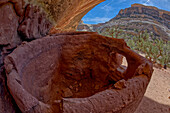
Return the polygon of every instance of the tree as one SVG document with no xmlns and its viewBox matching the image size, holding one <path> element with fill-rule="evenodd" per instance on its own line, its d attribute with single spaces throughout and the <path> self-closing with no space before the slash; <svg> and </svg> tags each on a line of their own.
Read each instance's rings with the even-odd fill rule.
<svg viewBox="0 0 170 113">
<path fill-rule="evenodd" d="M 161 39 L 155 38 L 154 34 L 151 32 L 150 34 L 147 30 L 138 32 L 138 34 L 133 36 L 128 34 L 122 30 L 117 27 L 112 27 L 114 28 L 105 28 L 107 29 L 103 30 L 102 35 L 107 36 L 114 38 L 124 38 L 127 43 L 128 46 L 133 50 L 138 51 L 144 53 L 146 58 L 147 58 L 154 63 L 157 63 L 162 65 L 162 67 L 166 65 L 166 66 L 170 67 L 170 41 L 164 41 Z M 130 38 L 127 37 L 131 36 L 130 37 Z M 136 29 L 135 31 L 137 31 Z"/>
</svg>

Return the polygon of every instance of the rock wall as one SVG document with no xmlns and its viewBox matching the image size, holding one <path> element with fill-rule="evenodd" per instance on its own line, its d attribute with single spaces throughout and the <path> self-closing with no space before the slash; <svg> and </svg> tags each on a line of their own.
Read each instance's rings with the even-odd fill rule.
<svg viewBox="0 0 170 113">
<path fill-rule="evenodd" d="M 73 0 L 69 2 L 68 1 L 70 0 L 50 0 L 52 4 L 51 4 L 47 6 L 49 7 L 56 8 L 56 5 L 58 6 L 57 9 L 54 9 L 52 15 L 57 18 L 55 18 L 55 22 L 51 21 L 47 13 L 45 8 L 40 5 L 36 3 L 35 4 L 27 1 L 28 0 L 0 0 L 0 113 L 15 113 L 15 112 L 19 113 L 21 112 L 18 108 L 10 94 L 6 85 L 6 77 L 4 71 L 3 61 L 6 56 L 10 53 L 19 45 L 24 41 L 30 41 L 46 36 L 49 32 L 52 27 L 57 28 L 61 31 L 65 29 L 74 30 L 76 30 L 76 27 L 83 16 L 91 9 L 96 5 L 103 1 L 105 0 L 87 0 L 89 1 L 84 0 L 78 1 L 80 0 Z M 55 33 L 55 29 L 51 30 Z M 57 4 L 53 4 L 54 2 Z M 43 1 L 46 2 L 46 0 Z"/>
<path fill-rule="evenodd" d="M 134 32 L 135 29 L 139 31 L 142 31 L 147 30 L 148 32 L 152 32 L 155 37 L 155 38 L 159 38 L 167 41 L 170 40 L 170 12 L 159 9 L 155 7 L 150 6 L 146 6 L 139 4 L 132 4 L 130 8 L 122 9 L 116 17 L 112 19 L 107 23 L 106 22 L 106 26 L 108 25 L 113 26 L 111 25 L 116 26 L 122 29 L 127 31 L 128 32 Z"/>
<path fill-rule="evenodd" d="M 44 38 L 25 43 L 18 47 L 9 55 L 5 59 L 5 64 L 8 87 L 11 94 L 22 112 L 33 113 L 91 113 L 106 113 L 110 112 L 121 113 L 133 113 L 142 99 L 152 74 L 153 70 L 152 65 L 148 60 L 129 49 L 124 40 L 105 37 L 92 32 L 70 32 L 66 33 L 53 35 L 49 35 Z M 122 68 L 121 64 L 117 58 L 117 53 L 124 55 L 126 57 L 128 64 L 128 68 Z"/>
<path fill-rule="evenodd" d="M 152 20 L 154 20 L 161 23 L 162 24 L 166 26 L 170 29 L 170 12 L 158 9 L 158 8 L 150 6 L 146 6 L 139 4 L 132 4 L 130 8 L 128 8 L 120 10 L 119 14 L 113 19 L 117 19 L 127 17 L 142 18 L 140 17 L 144 18 L 148 18 Z"/>
<path fill-rule="evenodd" d="M 83 23 L 78 26 L 78 30 L 83 31 L 96 31 L 100 32 L 105 31 L 105 28 L 110 28 L 114 27 L 117 28 L 117 27 L 125 31 L 130 34 L 136 34 L 145 30 L 146 30 L 150 33 L 151 31 L 155 37 L 156 38 L 160 38 L 167 41 L 168 40 L 170 40 L 170 12 L 159 9 L 155 7 L 150 6 L 146 6 L 139 4 L 134 4 L 130 7 L 125 9 L 120 10 L 117 16 L 105 23 L 102 23 L 94 25 L 83 24 Z M 138 30 L 138 32 L 137 32 L 134 30 Z"/>
<path fill-rule="evenodd" d="M 47 35 L 52 26 L 52 24 L 47 18 L 44 12 L 42 12 L 38 6 L 28 5 L 27 4 L 25 11 L 24 18 L 20 24 L 18 28 L 18 34 L 21 36 L 22 40 L 31 40 L 35 39 L 40 38 Z"/>
<path fill-rule="evenodd" d="M 35 5 L 40 7 L 40 8 L 44 10 L 47 16 L 52 23 L 55 24 L 53 28 L 54 29 L 51 29 L 50 33 L 57 33 L 65 31 L 72 31 L 76 30 L 77 27 L 83 16 L 98 4 L 106 0 L 26 0 L 27 2 Z"/>
<path fill-rule="evenodd" d="M 15 103 L 15 102 L 11 96 L 6 85 L 6 78 L 3 66 L 3 60 L 5 56 L 12 52 L 16 47 L 22 43 L 22 41 L 32 40 L 36 38 L 39 38 L 47 34 L 49 30 L 51 25 L 49 21 L 43 17 L 42 16 L 43 14 L 39 10 L 34 7 L 30 5 L 26 5 L 23 0 L 1 0 L 0 3 L 0 113 L 15 113 L 15 112 L 19 113 L 21 112 Z"/>
<path fill-rule="evenodd" d="M 68 0 L 64 0 L 64 4 L 63 2 L 62 5 L 57 5 L 62 1 L 58 0 L 59 1 L 54 4 L 54 8 L 63 9 L 58 11 L 61 11 L 59 12 L 55 12 L 55 10 L 55 9 L 50 12 L 54 12 L 56 13 L 53 15 L 55 15 L 54 19 L 56 24 L 55 25 L 54 29 L 51 30 L 51 33 L 56 32 L 60 32 L 64 30 L 67 31 L 71 31 L 76 30 L 78 25 L 81 20 L 82 17 L 98 4 L 106 0 L 70 0 L 68 3 Z M 56 0 L 51 0 L 54 1 Z M 75 7 L 76 6 L 78 7 Z"/>
</svg>

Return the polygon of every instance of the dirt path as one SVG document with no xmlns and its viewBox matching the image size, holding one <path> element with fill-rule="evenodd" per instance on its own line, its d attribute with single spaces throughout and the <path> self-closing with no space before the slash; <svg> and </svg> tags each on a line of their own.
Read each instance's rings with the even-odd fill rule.
<svg viewBox="0 0 170 113">
<path fill-rule="evenodd" d="M 170 68 L 166 70 L 164 69 L 160 69 L 154 68 L 154 72 L 151 79 L 150 84 L 148 86 L 147 90 L 143 99 L 136 111 L 135 113 L 170 113 Z"/>
</svg>

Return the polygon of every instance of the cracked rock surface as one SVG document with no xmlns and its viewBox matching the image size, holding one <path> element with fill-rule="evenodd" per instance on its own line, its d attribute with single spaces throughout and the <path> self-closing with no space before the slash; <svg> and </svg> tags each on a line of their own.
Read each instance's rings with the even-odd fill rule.
<svg viewBox="0 0 170 113">
<path fill-rule="evenodd" d="M 81 112 L 86 113 L 90 112 L 97 113 L 101 112 L 105 113 L 109 112 L 132 113 L 135 111 L 143 96 L 153 71 L 151 63 L 143 57 L 130 50 L 122 39 L 115 39 L 102 36 L 95 33 L 81 32 L 72 32 L 53 35 L 49 35 L 43 38 L 28 43 L 24 43 L 15 49 L 14 52 L 9 55 L 5 58 L 5 65 L 7 77 L 7 84 L 10 92 L 21 111 L 29 113 L 62 113 L 60 112 L 68 113 L 72 112 L 77 113 Z M 122 68 L 119 62 L 117 62 L 117 53 L 126 57 L 128 64 L 128 68 Z"/>
</svg>

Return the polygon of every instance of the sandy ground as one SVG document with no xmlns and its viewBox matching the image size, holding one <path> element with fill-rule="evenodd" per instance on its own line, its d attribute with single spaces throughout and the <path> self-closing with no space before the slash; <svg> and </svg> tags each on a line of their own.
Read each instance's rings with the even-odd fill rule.
<svg viewBox="0 0 170 113">
<path fill-rule="evenodd" d="M 170 68 L 166 69 L 168 70 L 162 69 L 154 68 L 154 72 L 152 76 L 151 80 L 148 86 L 145 94 L 143 98 L 141 103 L 140 104 L 135 113 L 170 113 Z"/>
<path fill-rule="evenodd" d="M 150 82 L 148 86 L 145 94 L 142 100 L 135 113 L 170 113 L 170 68 L 166 69 L 162 69 L 154 68 L 154 71 Z M 122 66 L 123 65 L 127 66 L 127 63 L 124 57 Z"/>
</svg>

